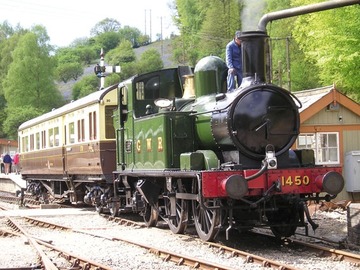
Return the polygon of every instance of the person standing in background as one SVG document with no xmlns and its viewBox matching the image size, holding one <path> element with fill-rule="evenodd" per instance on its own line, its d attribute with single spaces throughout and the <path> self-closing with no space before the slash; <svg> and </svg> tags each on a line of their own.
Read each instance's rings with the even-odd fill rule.
<svg viewBox="0 0 360 270">
<path fill-rule="evenodd" d="M 19 153 L 16 153 L 13 158 L 14 167 L 16 175 L 17 174 L 19 174 L 20 170 L 20 158 Z"/>
<path fill-rule="evenodd" d="M 12 159 L 8 153 L 6 153 L 3 158 L 3 161 L 5 170 L 5 174 L 7 175 L 9 174 L 12 161 Z"/>
<path fill-rule="evenodd" d="M 241 43 L 240 36 L 241 38 L 241 33 L 240 31 L 236 31 L 234 39 L 227 44 L 226 49 L 226 63 L 228 68 L 227 85 L 228 92 L 232 92 L 236 87 L 236 81 L 238 88 L 241 84 L 242 80 L 242 62 Z"/>
</svg>

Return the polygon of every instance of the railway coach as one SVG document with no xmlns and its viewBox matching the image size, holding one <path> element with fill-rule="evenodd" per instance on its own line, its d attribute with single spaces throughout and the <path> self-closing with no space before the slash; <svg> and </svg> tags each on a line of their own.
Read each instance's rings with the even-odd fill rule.
<svg viewBox="0 0 360 270">
<path fill-rule="evenodd" d="M 28 181 L 28 190 L 35 194 L 45 202 L 54 200 L 75 202 L 82 201 L 87 190 L 95 183 L 104 183 L 112 181 L 112 173 L 115 168 L 115 134 L 113 126 L 113 111 L 117 106 L 117 85 L 114 85 L 72 102 L 52 111 L 23 123 L 19 128 L 18 133 L 22 167 L 22 177 Z"/>
</svg>

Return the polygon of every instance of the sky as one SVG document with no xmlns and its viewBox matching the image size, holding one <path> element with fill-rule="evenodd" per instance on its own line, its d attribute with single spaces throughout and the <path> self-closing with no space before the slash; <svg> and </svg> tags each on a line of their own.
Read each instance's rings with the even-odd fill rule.
<svg viewBox="0 0 360 270">
<path fill-rule="evenodd" d="M 171 33 L 176 33 L 178 32 L 172 21 L 172 15 L 173 11 L 169 8 L 169 3 L 174 2 L 171 0 L 98 0 L 87 0 L 83 1 L 77 0 L 0 0 L 0 24 L 7 20 L 14 28 L 18 23 L 24 28 L 28 29 L 35 25 L 44 25 L 50 38 L 50 44 L 61 47 L 70 45 L 75 39 L 85 37 L 90 37 L 90 30 L 99 22 L 106 18 L 114 19 L 121 23 L 121 27 L 126 25 L 137 28 L 143 33 L 152 36 L 152 40 L 156 40 L 156 35 L 162 32 L 163 38 L 169 37 Z"/>
</svg>

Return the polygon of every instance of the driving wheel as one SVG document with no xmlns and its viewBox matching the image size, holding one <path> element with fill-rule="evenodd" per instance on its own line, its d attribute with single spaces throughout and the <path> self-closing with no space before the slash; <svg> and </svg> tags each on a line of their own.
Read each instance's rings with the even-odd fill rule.
<svg viewBox="0 0 360 270">
<path fill-rule="evenodd" d="M 165 208 L 166 214 L 168 218 L 168 225 L 172 232 L 176 234 L 183 234 L 187 226 L 188 216 L 188 204 L 186 200 L 174 198 L 175 200 L 175 214 L 173 217 L 171 214 L 171 207 L 172 207 L 170 198 L 164 198 L 165 202 Z M 173 194 L 186 192 L 185 191 L 185 189 L 182 184 L 182 180 L 178 179 L 177 181 L 173 183 L 172 190 Z"/>
<path fill-rule="evenodd" d="M 192 208 L 195 227 L 198 234 L 201 239 L 205 241 L 212 241 L 218 232 L 220 225 L 220 209 L 217 209 L 214 207 L 219 206 L 219 201 L 215 199 L 204 199 L 202 205 L 199 201 L 195 200 L 192 201 Z M 193 183 L 193 187 L 192 189 L 194 194 L 200 194 L 197 179 L 194 179 Z M 207 208 L 204 207 L 206 204 Z"/>
</svg>

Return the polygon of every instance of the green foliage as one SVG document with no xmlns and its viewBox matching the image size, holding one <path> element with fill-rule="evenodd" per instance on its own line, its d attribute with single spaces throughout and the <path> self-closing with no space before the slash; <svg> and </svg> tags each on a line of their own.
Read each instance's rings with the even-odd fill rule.
<svg viewBox="0 0 360 270">
<path fill-rule="evenodd" d="M 83 77 L 79 82 L 78 82 L 74 84 L 72 94 L 73 100 L 76 100 L 87 95 L 96 91 L 99 90 L 100 82 L 98 78 L 94 75 L 91 75 Z"/>
<path fill-rule="evenodd" d="M 149 43 L 149 36 L 142 35 L 139 29 L 135 28 L 136 27 L 124 26 L 123 28 L 119 29 L 118 33 L 119 33 L 120 42 L 126 41 L 126 40 L 131 42 L 133 48 L 145 45 Z"/>
<path fill-rule="evenodd" d="M 201 37 L 200 48 L 200 57 L 211 55 L 216 55 L 220 57 L 225 58 L 225 48 L 227 43 L 233 38 L 236 31 L 241 29 L 241 23 L 240 19 L 241 9 L 240 2 L 235 0 L 236 1 L 228 0 L 229 1 L 214 0 L 207 8 L 206 15 L 203 22 L 199 33 Z"/>
<path fill-rule="evenodd" d="M 357 91 L 358 101 L 360 97 L 360 80 L 358 80 L 360 67 L 360 31 L 359 27 L 360 19 L 360 7 L 355 5 L 311 14 L 299 17 L 296 20 L 293 34 L 295 38 L 304 52 L 306 59 L 312 59 L 319 70 L 320 84 L 325 85 L 336 84 L 338 88 L 346 92 Z M 314 1 L 304 0 L 293 0 L 294 4 L 299 5 L 314 3 Z"/>
<path fill-rule="evenodd" d="M 157 70 L 163 68 L 163 61 L 162 61 L 160 53 L 155 49 L 149 49 L 142 54 L 139 62 L 138 63 L 138 72 L 141 73 L 145 73 Z"/>
<path fill-rule="evenodd" d="M 95 39 L 95 47 L 99 49 L 103 48 L 105 52 L 107 52 L 117 47 L 120 41 L 120 38 L 119 33 L 115 32 L 106 32 L 99 34 Z"/>
<path fill-rule="evenodd" d="M 125 80 L 137 74 L 138 74 L 138 67 L 135 61 L 131 62 L 129 62 L 121 64 L 121 72 L 119 75 L 120 80 L 119 81 Z"/>
<path fill-rule="evenodd" d="M 199 33 L 203 21 L 206 15 L 206 5 L 203 10 L 202 5 L 203 0 L 175 0 L 177 9 L 178 16 L 175 19 L 175 23 L 178 27 L 181 34 L 181 38 L 177 39 L 173 44 L 174 48 L 175 48 L 174 53 L 175 59 L 181 63 L 189 63 L 194 66 L 199 57 L 199 46 L 201 39 Z"/>
<path fill-rule="evenodd" d="M 110 18 L 105 18 L 105 19 L 99 22 L 92 28 L 90 32 L 93 36 L 97 36 L 104 33 L 109 32 L 116 32 L 120 29 L 121 25 L 116 19 Z"/>
<path fill-rule="evenodd" d="M 23 107 L 14 108 L 10 109 L 9 107 L 7 110 L 7 114 L 8 116 L 4 122 L 3 126 L 4 130 L 8 135 L 7 138 L 12 139 L 17 139 L 17 130 L 19 126 L 23 123 L 44 113 L 45 111 L 41 109 L 31 106 L 21 106 Z"/>
<path fill-rule="evenodd" d="M 189 63 L 191 65 L 195 65 L 198 60 L 203 57 L 209 55 L 216 55 L 224 58 L 226 44 L 233 38 L 235 31 L 241 29 L 240 13 L 242 9 L 241 2 L 236 0 L 214 0 L 210 1 L 204 0 L 176 0 L 176 4 L 178 16 L 174 19 L 181 33 L 180 37 L 175 39 L 173 44 L 174 50 L 174 58 L 181 64 Z"/>
<path fill-rule="evenodd" d="M 15 31 L 11 25 L 6 21 L 5 21 L 1 24 L 0 25 L 0 42 L 4 41 L 5 40 L 14 34 Z"/>
<path fill-rule="evenodd" d="M 121 81 L 120 78 L 119 74 L 113 73 L 106 76 L 105 83 L 105 87 L 111 86 L 112 85 L 117 84 Z"/>
<path fill-rule="evenodd" d="M 13 112 L 24 107 L 30 107 L 35 108 L 36 112 L 41 112 L 48 111 L 55 107 L 57 107 L 63 103 L 63 98 L 57 90 L 54 83 L 53 77 L 54 61 L 49 55 L 50 46 L 46 45 L 46 34 L 42 31 L 36 33 L 28 32 L 20 37 L 15 48 L 12 52 L 12 61 L 9 67 L 7 74 L 2 83 L 5 98 L 7 103 L 7 107 L 6 111 L 7 115 L 3 125 L 4 132 L 9 136 L 16 137 L 16 131 L 19 125 L 24 119 L 23 115 Z"/>
<path fill-rule="evenodd" d="M 67 63 L 65 64 L 60 64 L 56 69 L 56 75 L 57 79 L 64 82 L 65 83 L 72 79 L 75 80 L 77 80 L 83 73 L 83 66 L 79 63 Z"/>
<path fill-rule="evenodd" d="M 34 33 L 30 32 L 21 37 L 16 47 L 13 52 L 13 60 L 9 68 L 7 75 L 3 81 L 4 94 L 9 108 L 15 108 L 27 105 L 33 106 L 40 109 L 48 110 L 63 103 L 62 97 L 55 87 L 53 77 L 54 63 L 53 59 L 49 56 L 49 52 L 47 47 L 43 47 L 39 45 L 37 37 Z"/>
<path fill-rule="evenodd" d="M 136 60 L 136 57 L 132 47 L 131 41 L 126 40 L 122 42 L 121 42 L 119 46 L 118 46 L 114 49 L 110 51 L 105 55 L 105 61 L 111 65 L 122 65 L 120 64 L 131 62 Z"/>
<path fill-rule="evenodd" d="M 291 18 L 283 19 L 272 22 L 268 25 L 268 34 L 271 38 L 272 60 L 272 78 L 274 83 L 293 91 L 315 88 L 321 86 L 319 83 L 318 73 L 318 69 L 315 65 L 313 59 L 307 59 L 305 56 L 303 51 L 299 48 L 299 44 L 296 39 L 293 38 L 294 22 L 297 17 Z M 267 3 L 268 12 L 276 11 L 291 8 L 291 0 L 268 0 Z"/>
</svg>

